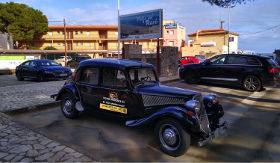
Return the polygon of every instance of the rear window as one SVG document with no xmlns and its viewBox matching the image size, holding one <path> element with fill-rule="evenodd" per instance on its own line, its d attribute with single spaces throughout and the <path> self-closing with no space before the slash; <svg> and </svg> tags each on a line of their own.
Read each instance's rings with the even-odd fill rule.
<svg viewBox="0 0 280 163">
<path fill-rule="evenodd" d="M 277 62 L 275 60 L 271 59 L 266 59 L 272 67 L 274 67 L 279 66 Z"/>
</svg>

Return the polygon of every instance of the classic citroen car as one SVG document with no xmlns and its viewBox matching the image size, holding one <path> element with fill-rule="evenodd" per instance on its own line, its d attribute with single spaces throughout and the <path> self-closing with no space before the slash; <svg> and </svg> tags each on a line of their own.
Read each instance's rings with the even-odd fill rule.
<svg viewBox="0 0 280 163">
<path fill-rule="evenodd" d="M 127 60 L 109 59 L 92 59 L 81 62 L 75 72 L 74 76 L 68 80 L 58 94 L 52 95 L 51 97 L 61 101 L 61 111 L 66 118 L 77 118 L 81 112 L 88 110 L 93 110 L 102 114 L 120 117 L 125 120 L 125 125 L 133 127 L 148 125 L 154 125 L 154 131 L 155 139 L 160 149 L 167 154 L 175 157 L 184 154 L 190 146 L 191 140 L 197 140 L 198 146 L 203 146 L 213 139 L 217 133 L 225 131 L 226 127 L 225 123 L 220 123 L 219 120 L 224 114 L 222 106 L 220 105 L 216 95 L 209 94 L 202 97 L 200 93 L 161 85 L 153 65 L 145 63 Z"/>
</svg>

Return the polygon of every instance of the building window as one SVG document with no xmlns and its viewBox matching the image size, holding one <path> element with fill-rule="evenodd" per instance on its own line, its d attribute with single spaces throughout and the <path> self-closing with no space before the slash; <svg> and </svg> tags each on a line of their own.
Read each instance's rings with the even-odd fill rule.
<svg viewBox="0 0 280 163">
<path fill-rule="evenodd" d="M 169 41 L 169 46 L 174 46 L 174 41 Z"/>
<path fill-rule="evenodd" d="M 76 43 L 74 44 L 77 46 L 80 44 Z"/>
<path fill-rule="evenodd" d="M 57 34 L 60 35 L 60 31 L 57 31 Z"/>
<path fill-rule="evenodd" d="M 80 45 L 83 46 L 83 43 L 81 41 Z"/>
<path fill-rule="evenodd" d="M 53 32 L 49 32 L 49 36 L 52 36 L 53 34 Z"/>
<path fill-rule="evenodd" d="M 64 32 L 61 33 L 64 35 Z"/>
<path fill-rule="evenodd" d="M 89 30 L 87 33 L 87 36 L 91 35 L 90 34 Z"/>
<path fill-rule="evenodd" d="M 171 35 L 174 35 L 174 30 L 172 30 L 168 33 Z"/>
<path fill-rule="evenodd" d="M 83 31 L 80 31 L 80 34 L 83 34 Z"/>
<path fill-rule="evenodd" d="M 75 35 L 78 35 L 78 31 L 75 31 Z"/>
<path fill-rule="evenodd" d="M 58 43 L 56 44 L 59 46 L 62 44 Z"/>
<path fill-rule="evenodd" d="M 90 43 L 87 43 L 88 48 L 90 45 Z"/>
<path fill-rule="evenodd" d="M 63 46 L 65 46 L 65 43 L 63 43 Z"/>
<path fill-rule="evenodd" d="M 52 46 L 52 43 L 50 43 L 49 46 Z"/>
</svg>

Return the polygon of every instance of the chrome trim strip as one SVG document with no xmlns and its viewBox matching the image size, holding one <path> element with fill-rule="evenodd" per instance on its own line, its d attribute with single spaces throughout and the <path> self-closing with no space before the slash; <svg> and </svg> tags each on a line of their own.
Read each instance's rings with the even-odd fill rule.
<svg viewBox="0 0 280 163">
<path fill-rule="evenodd" d="M 234 78 L 220 78 L 206 77 L 201 77 L 201 79 L 212 80 L 217 80 L 230 81 L 238 81 L 238 79 Z"/>
</svg>

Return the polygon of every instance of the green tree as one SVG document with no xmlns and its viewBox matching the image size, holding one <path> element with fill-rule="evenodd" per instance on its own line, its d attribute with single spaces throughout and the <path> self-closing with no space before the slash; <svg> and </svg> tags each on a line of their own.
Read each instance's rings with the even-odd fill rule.
<svg viewBox="0 0 280 163">
<path fill-rule="evenodd" d="M 10 35 L 12 36 L 13 40 L 22 42 L 23 43 L 28 45 L 30 40 L 31 40 L 47 33 L 48 29 L 48 21 L 46 16 L 40 11 L 32 8 L 24 4 L 20 4 L 12 2 L 8 2 L 10 3 L 0 3 L 0 31 L 2 32 L 6 32 Z"/>
<path fill-rule="evenodd" d="M 216 5 L 220 7 L 227 6 L 237 4 L 247 3 L 245 2 L 250 1 L 255 1 L 253 0 L 202 0 L 202 1 L 210 3 L 212 5 Z"/>
<path fill-rule="evenodd" d="M 56 48 L 52 46 L 47 46 L 49 47 L 45 47 L 44 50 L 58 50 Z"/>
</svg>

